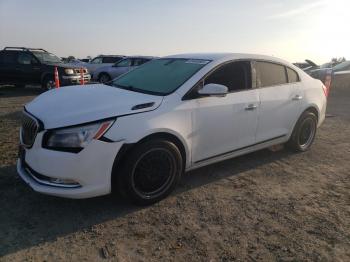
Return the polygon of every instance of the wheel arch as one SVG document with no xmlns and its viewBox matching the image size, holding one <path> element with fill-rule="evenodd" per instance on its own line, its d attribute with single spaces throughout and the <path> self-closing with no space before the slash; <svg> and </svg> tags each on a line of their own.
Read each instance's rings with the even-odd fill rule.
<svg viewBox="0 0 350 262">
<path fill-rule="evenodd" d="M 317 118 L 318 123 L 319 122 L 320 112 L 317 106 L 315 105 L 309 105 L 300 115 L 300 117 L 303 113 L 309 111 L 307 112 L 311 112 L 315 114 Z"/>
<path fill-rule="evenodd" d="M 54 74 L 50 72 L 44 72 L 41 76 L 41 83 L 43 83 L 44 79 L 49 76 L 52 77 L 54 77 Z"/>
<path fill-rule="evenodd" d="M 122 146 L 117 155 L 113 164 L 111 178 L 112 192 L 116 187 L 116 183 L 118 183 L 118 170 L 120 165 L 127 156 L 130 151 L 134 149 L 139 145 L 145 142 L 157 139 L 162 139 L 167 140 L 174 143 L 178 148 L 181 154 L 183 162 L 183 168 L 185 171 L 187 163 L 190 159 L 189 149 L 184 139 L 170 131 L 157 131 L 147 135 L 140 139 L 136 142 L 132 143 L 126 143 Z"/>
</svg>

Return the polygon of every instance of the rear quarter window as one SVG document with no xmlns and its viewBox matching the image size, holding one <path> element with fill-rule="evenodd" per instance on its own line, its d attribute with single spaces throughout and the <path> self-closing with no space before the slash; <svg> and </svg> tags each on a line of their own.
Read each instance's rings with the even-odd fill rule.
<svg viewBox="0 0 350 262">
<path fill-rule="evenodd" d="M 17 61 L 17 52 L 13 51 L 5 51 L 0 53 L 0 63 L 5 64 L 15 64 L 17 63 L 16 59 Z"/>
<path fill-rule="evenodd" d="M 259 86 L 262 87 L 272 86 L 286 84 L 287 82 L 288 84 L 286 71 L 284 66 L 270 62 L 265 62 L 260 61 L 256 62 L 256 68 L 258 79 Z"/>
<path fill-rule="evenodd" d="M 104 57 L 103 59 L 103 63 L 115 63 L 121 60 L 123 58 L 117 57 Z"/>
<path fill-rule="evenodd" d="M 288 82 L 291 83 L 299 82 L 300 80 L 299 76 L 296 71 L 288 67 L 287 68 Z"/>
</svg>

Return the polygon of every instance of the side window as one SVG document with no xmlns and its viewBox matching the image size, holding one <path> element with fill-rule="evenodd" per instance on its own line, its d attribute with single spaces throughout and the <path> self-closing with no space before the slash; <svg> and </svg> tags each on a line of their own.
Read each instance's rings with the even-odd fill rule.
<svg viewBox="0 0 350 262">
<path fill-rule="evenodd" d="M 119 57 L 103 57 L 103 63 L 115 63 L 121 60 L 121 58 Z"/>
<path fill-rule="evenodd" d="M 254 64 L 256 64 L 256 68 L 258 79 L 258 83 L 260 87 L 265 87 L 269 86 L 280 85 L 288 83 L 286 71 L 284 66 L 277 64 L 269 62 L 261 62 L 259 61 Z"/>
<path fill-rule="evenodd" d="M 102 57 L 96 57 L 98 58 L 94 58 L 90 63 L 95 64 L 101 64 L 102 62 Z"/>
<path fill-rule="evenodd" d="M 238 61 L 236 62 L 232 62 L 222 66 L 209 75 L 204 81 L 204 85 L 210 83 L 221 84 L 227 86 L 230 92 L 234 92 L 240 90 L 252 89 L 252 83 L 251 66 L 250 62 L 246 61 Z"/>
<path fill-rule="evenodd" d="M 131 66 L 131 59 L 125 59 L 115 64 L 116 67 L 127 67 Z"/>
<path fill-rule="evenodd" d="M 299 80 L 300 82 L 299 77 L 296 71 L 288 67 L 285 68 L 287 68 L 288 82 L 291 83 L 299 82 Z"/>
<path fill-rule="evenodd" d="M 11 51 L 5 51 L 3 52 L 2 53 L 2 63 L 5 64 L 16 64 L 17 52 Z"/>
<path fill-rule="evenodd" d="M 26 65 L 30 65 L 32 62 L 33 58 L 30 54 L 21 52 L 18 55 L 17 62 L 20 64 Z"/>
<path fill-rule="evenodd" d="M 139 66 L 149 61 L 148 59 L 144 59 L 138 58 L 139 59 L 134 59 L 133 64 L 133 66 Z"/>
</svg>

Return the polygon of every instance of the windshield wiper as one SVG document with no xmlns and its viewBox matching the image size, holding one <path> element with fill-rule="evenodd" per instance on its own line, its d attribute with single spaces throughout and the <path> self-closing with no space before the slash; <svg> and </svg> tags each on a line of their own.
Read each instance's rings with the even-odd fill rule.
<svg viewBox="0 0 350 262">
<path fill-rule="evenodd" d="M 118 84 L 116 84 L 116 87 L 120 87 L 120 88 L 132 91 L 136 91 L 141 89 L 139 89 L 134 87 L 135 86 L 130 85 L 126 85 L 126 86 Z"/>
<path fill-rule="evenodd" d="M 135 87 L 131 85 L 124 85 L 116 84 L 112 82 L 111 85 L 115 87 L 131 91 L 147 94 L 154 95 L 163 96 L 164 94 L 160 92 L 152 91 L 147 90 Z"/>
</svg>

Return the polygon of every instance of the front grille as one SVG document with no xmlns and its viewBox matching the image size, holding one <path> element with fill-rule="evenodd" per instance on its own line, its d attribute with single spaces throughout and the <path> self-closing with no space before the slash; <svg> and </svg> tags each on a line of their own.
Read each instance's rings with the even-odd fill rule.
<svg viewBox="0 0 350 262">
<path fill-rule="evenodd" d="M 24 111 L 22 116 L 21 135 L 21 140 L 22 144 L 28 147 L 31 147 L 33 144 L 35 140 L 39 127 L 37 120 Z"/>
<path fill-rule="evenodd" d="M 75 74 L 81 74 L 80 69 L 81 68 L 77 69 L 74 69 Z M 84 75 L 85 74 L 89 73 L 88 72 L 88 71 L 85 67 L 83 70 Z"/>
</svg>

